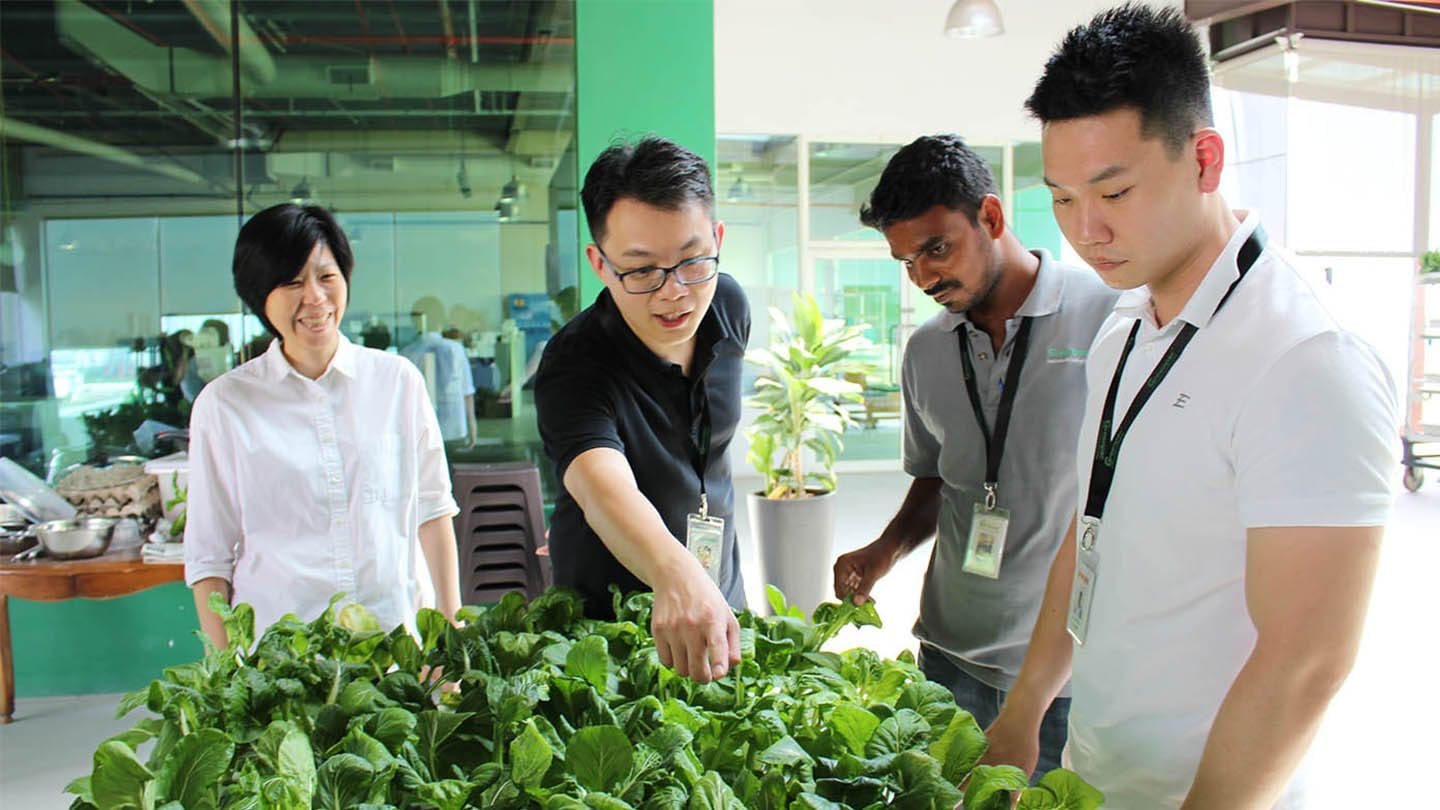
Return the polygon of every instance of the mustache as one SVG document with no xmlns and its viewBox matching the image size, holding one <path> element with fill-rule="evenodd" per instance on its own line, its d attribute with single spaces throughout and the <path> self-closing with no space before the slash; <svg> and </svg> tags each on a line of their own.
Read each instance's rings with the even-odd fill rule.
<svg viewBox="0 0 1440 810">
<path fill-rule="evenodd" d="M 953 289 L 958 289 L 963 286 L 959 281 L 953 280 L 947 280 L 938 283 L 922 291 L 928 296 L 933 297 L 945 291 Z"/>
</svg>

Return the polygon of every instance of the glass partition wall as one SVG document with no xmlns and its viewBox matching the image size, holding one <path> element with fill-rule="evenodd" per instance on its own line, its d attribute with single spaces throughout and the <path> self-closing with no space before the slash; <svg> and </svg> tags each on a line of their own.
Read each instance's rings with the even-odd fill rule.
<svg viewBox="0 0 1440 810">
<path fill-rule="evenodd" d="M 0 452 L 43 475 L 65 464 L 121 453 L 165 451 L 152 440 L 158 426 L 184 428 L 193 396 L 208 380 L 263 350 L 269 338 L 232 292 L 231 253 L 240 222 L 263 208 L 287 200 L 315 202 L 335 211 L 353 244 L 356 261 L 343 331 L 354 342 L 395 352 L 428 330 L 463 343 L 475 378 L 481 429 L 477 448 L 452 452 L 452 460 L 535 458 L 539 452 L 525 384 L 546 339 L 576 308 L 573 1 L 557 0 L 287 2 L 280 0 L 8 0 L 0 5 L 0 238 Z"/>
</svg>

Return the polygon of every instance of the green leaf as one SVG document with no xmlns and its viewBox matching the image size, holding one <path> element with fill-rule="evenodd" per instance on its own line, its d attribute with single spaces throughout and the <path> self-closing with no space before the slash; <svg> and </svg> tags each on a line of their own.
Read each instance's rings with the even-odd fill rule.
<svg viewBox="0 0 1440 810">
<path fill-rule="evenodd" d="M 188 810 L 203 810 L 218 806 L 218 789 L 221 778 L 227 773 L 235 751 L 234 741 L 222 731 L 207 727 L 183 737 L 156 776 L 156 793 L 162 799 L 179 801 Z"/>
<path fill-rule="evenodd" d="M 554 757 L 554 750 L 546 738 L 537 729 L 532 718 L 510 744 L 511 780 L 521 787 L 538 787 L 552 764 Z"/>
<path fill-rule="evenodd" d="M 421 636 L 420 646 L 422 653 L 427 654 L 435 649 L 450 624 L 442 614 L 435 610 L 428 608 L 422 608 L 417 612 L 416 624 Z"/>
<path fill-rule="evenodd" d="M 1006 765 L 995 766 L 977 765 L 971 772 L 964 796 L 964 805 L 967 810 L 1009 810 L 1011 803 L 1011 792 L 1021 790 L 1027 787 L 1030 781 L 1020 769 Z"/>
<path fill-rule="evenodd" d="M 467 714 L 428 710 L 420 713 L 417 720 L 418 743 L 416 748 L 434 773 L 440 748 L 471 715 Z"/>
<path fill-rule="evenodd" d="M 365 731 L 385 745 L 391 753 L 398 753 L 400 748 L 416 730 L 417 718 L 408 711 L 395 707 L 386 707 L 365 721 Z"/>
<path fill-rule="evenodd" d="M 101 744 L 94 755 L 94 764 L 90 786 L 95 805 L 102 810 L 153 810 L 155 801 L 154 774 L 139 761 L 133 749 L 119 741 L 108 741 Z"/>
<path fill-rule="evenodd" d="M 544 803 L 544 810 L 583 810 L 587 807 L 584 802 L 571 796 L 557 794 L 549 797 Z"/>
<path fill-rule="evenodd" d="M 369 799 L 371 784 L 375 777 L 375 768 L 363 758 L 351 753 L 341 753 L 327 759 L 316 772 L 317 788 L 313 806 L 327 810 L 348 810 Z"/>
<path fill-rule="evenodd" d="M 865 753 L 866 746 L 882 721 L 871 712 L 855 704 L 842 703 L 835 706 L 827 719 L 828 725 L 841 739 L 852 753 L 862 757 Z"/>
<path fill-rule="evenodd" d="M 634 758 L 633 745 L 618 726 L 601 725 L 582 728 L 571 737 L 567 744 L 566 757 L 569 768 L 581 785 L 590 790 L 603 791 L 614 787 L 629 774 Z"/>
<path fill-rule="evenodd" d="M 786 767 L 801 765 L 814 765 L 814 759 L 798 744 L 794 738 L 787 735 L 771 745 L 759 754 L 758 759 L 761 763 Z"/>
<path fill-rule="evenodd" d="M 953 694 L 948 687 L 929 680 L 921 680 L 905 684 L 896 702 L 894 707 L 914 709 L 934 728 L 947 727 L 957 712 Z"/>
<path fill-rule="evenodd" d="M 923 741 L 930 731 L 929 725 L 918 713 L 908 709 L 899 709 L 895 714 L 881 722 L 866 746 L 866 754 L 872 757 L 887 754 L 897 754 L 911 749 Z"/>
<path fill-rule="evenodd" d="M 1054 804 L 1033 803 L 1028 807 L 1025 800 L 1033 794 L 1040 794 L 1041 790 L 1034 788 L 1027 788 L 1021 798 L 1020 807 L 1026 810 L 1045 808 L 1054 808 L 1058 810 L 1096 810 L 1102 806 L 1104 801 L 1103 793 L 1087 783 L 1077 773 L 1061 768 L 1057 768 L 1045 774 L 1036 787 L 1048 793 L 1053 799 Z"/>
<path fill-rule="evenodd" d="M 424 783 L 417 786 L 416 795 L 421 801 L 437 810 L 463 810 L 474 788 L 473 784 L 465 780 L 453 779 L 445 779 L 440 781 Z"/>
<path fill-rule="evenodd" d="M 585 680 L 603 693 L 607 690 L 610 662 L 608 646 L 603 636 L 593 635 L 581 640 L 572 647 L 567 657 L 565 673 Z"/>
<path fill-rule="evenodd" d="M 931 755 L 941 763 L 942 773 L 947 780 L 955 784 L 961 783 L 983 756 L 988 747 L 988 740 L 975 719 L 967 710 L 957 710 L 944 731 L 930 745 Z"/>
<path fill-rule="evenodd" d="M 712 770 L 706 772 L 693 788 L 688 805 L 688 810 L 745 810 L 744 806 L 727 783 L 718 772 Z"/>
<path fill-rule="evenodd" d="M 666 761 L 671 760 L 693 740 L 693 734 L 685 726 L 677 724 L 670 724 L 662 726 L 651 733 L 645 740 L 646 744 L 659 754 Z"/>
<path fill-rule="evenodd" d="M 76 795 L 78 797 L 77 801 L 90 805 L 94 805 L 94 800 L 91 788 L 91 777 L 87 775 L 75 779 L 68 783 L 63 792 Z"/>
<path fill-rule="evenodd" d="M 602 792 L 586 794 L 584 801 L 584 806 L 596 810 L 634 810 L 633 806 L 621 799 Z"/>
</svg>

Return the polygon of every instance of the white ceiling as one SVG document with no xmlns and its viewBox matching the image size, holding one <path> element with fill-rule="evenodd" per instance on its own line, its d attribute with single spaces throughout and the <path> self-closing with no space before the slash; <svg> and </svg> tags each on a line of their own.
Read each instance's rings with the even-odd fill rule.
<svg viewBox="0 0 1440 810">
<path fill-rule="evenodd" d="M 946 39 L 941 28 L 952 0 L 715 0 L 716 126 L 719 133 L 777 133 L 906 141 L 922 133 L 956 131 L 975 144 L 1038 139 L 1038 129 L 1021 107 L 1051 51 L 1066 31 L 1119 0 L 999 0 L 1007 33 L 991 39 Z M 1181 0 L 1166 0 L 1165 4 L 1181 7 Z"/>
</svg>

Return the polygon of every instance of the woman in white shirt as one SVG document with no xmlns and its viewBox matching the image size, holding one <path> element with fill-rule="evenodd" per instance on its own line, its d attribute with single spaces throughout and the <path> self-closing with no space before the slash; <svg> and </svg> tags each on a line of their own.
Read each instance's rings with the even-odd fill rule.
<svg viewBox="0 0 1440 810">
<path fill-rule="evenodd" d="M 339 331 L 347 300 L 353 257 L 344 231 L 324 208 L 286 203 L 259 212 L 242 227 L 235 248 L 233 268 L 235 292 L 277 338 L 263 354 L 212 381 L 197 397 L 191 417 L 189 491 L 185 537 L 186 582 L 193 590 L 202 629 L 219 647 L 227 642 L 222 622 L 208 606 L 211 593 L 254 607 L 257 633 L 288 612 L 308 622 L 321 612 L 336 592 L 369 608 L 386 628 L 403 623 L 413 628 L 416 609 L 432 596 L 442 613 L 451 617 L 460 605 L 456 542 L 451 518 L 456 514 L 441 434 L 420 373 L 402 357 L 353 345 Z M 420 575 L 422 554 L 428 576 Z"/>
</svg>

